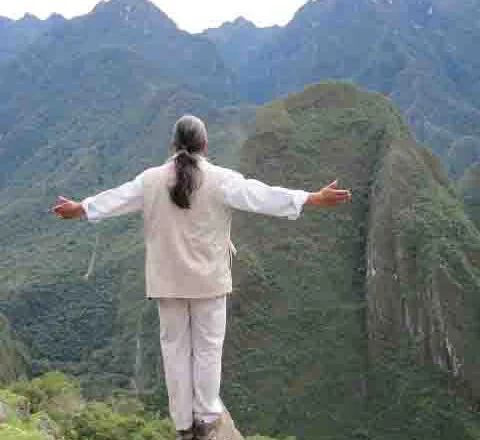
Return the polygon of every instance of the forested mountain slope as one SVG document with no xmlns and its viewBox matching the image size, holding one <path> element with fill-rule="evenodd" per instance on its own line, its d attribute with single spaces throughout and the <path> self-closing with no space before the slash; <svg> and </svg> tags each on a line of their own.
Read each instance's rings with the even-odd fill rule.
<svg viewBox="0 0 480 440">
<path fill-rule="evenodd" d="M 53 13 L 47 20 L 41 20 L 31 14 L 27 14 L 19 20 L 14 20 L 4 17 L 0 17 L 0 67 L 10 61 L 24 50 L 42 34 L 50 29 L 54 26 L 59 25 L 66 21 L 62 16 Z"/>
<path fill-rule="evenodd" d="M 27 348 L 22 344 L 18 340 L 12 333 L 10 326 L 6 318 L 0 314 L 0 384 L 4 385 L 26 376 L 29 371 L 29 363 L 30 361 Z"/>
<path fill-rule="evenodd" d="M 112 100 L 138 99 L 132 83 L 138 83 L 153 96 L 158 88 L 158 81 L 175 85 L 183 92 L 192 92 L 208 98 L 210 105 L 231 103 L 235 95 L 233 73 L 225 66 L 214 45 L 207 39 L 180 31 L 168 17 L 148 0 L 113 0 L 109 2 L 102 2 L 89 14 L 71 20 L 62 26 L 56 26 L 38 39 L 22 54 L 0 71 L 0 136 L 2 142 L 27 143 L 32 140 L 45 139 L 45 128 L 57 121 L 57 113 L 69 113 L 88 104 L 87 112 L 92 113 L 90 100 L 98 93 L 96 107 L 103 106 L 109 113 Z M 2 172 L 12 163 L 8 160 L 4 160 L 2 155 Z M 115 72 L 117 80 L 109 82 L 108 72 Z M 12 149 L 7 146 L 0 150 L 12 155 Z M 41 126 L 42 133 L 32 133 L 36 126 Z M 97 83 L 89 88 L 89 77 Z M 71 99 L 65 99 L 66 94 L 72 94 Z M 108 94 L 109 100 L 99 99 Z M 21 138 L 11 140 L 12 135 Z"/>
<path fill-rule="evenodd" d="M 305 211 L 302 219 L 296 222 L 241 215 L 236 226 L 241 257 L 236 267 L 236 294 L 232 300 L 231 331 L 227 344 L 225 392 L 245 426 L 254 426 L 264 432 L 297 434 L 300 438 L 384 438 L 395 439 L 428 438 L 470 438 L 468 426 L 460 427 L 462 404 L 450 399 L 446 377 L 456 378 L 471 395 L 477 396 L 478 352 L 477 322 L 480 304 L 479 233 L 464 214 L 437 159 L 412 140 L 400 115 L 389 100 L 379 95 L 362 92 L 347 83 L 313 86 L 282 101 L 276 101 L 259 111 L 256 134 L 242 148 L 241 170 L 271 183 L 314 189 L 338 176 L 341 185 L 353 188 L 353 204 L 332 212 Z"/>
</svg>

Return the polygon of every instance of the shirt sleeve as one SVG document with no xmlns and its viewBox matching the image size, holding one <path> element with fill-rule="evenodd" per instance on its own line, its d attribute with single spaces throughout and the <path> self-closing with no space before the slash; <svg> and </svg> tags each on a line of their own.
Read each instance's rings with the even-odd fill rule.
<svg viewBox="0 0 480 440">
<path fill-rule="evenodd" d="M 285 217 L 291 220 L 295 220 L 299 218 L 303 210 L 303 207 L 310 193 L 302 190 L 296 190 L 279 187 L 273 187 L 254 179 L 246 179 L 242 174 L 235 172 L 231 172 L 223 181 L 221 188 L 224 201 L 227 205 L 234 209 L 279 217 Z"/>
<path fill-rule="evenodd" d="M 81 202 L 87 217 L 88 221 L 98 221 L 109 218 L 140 211 L 143 209 L 143 172 L 133 180 L 118 187 L 100 193 L 92 197 L 88 197 Z"/>
</svg>

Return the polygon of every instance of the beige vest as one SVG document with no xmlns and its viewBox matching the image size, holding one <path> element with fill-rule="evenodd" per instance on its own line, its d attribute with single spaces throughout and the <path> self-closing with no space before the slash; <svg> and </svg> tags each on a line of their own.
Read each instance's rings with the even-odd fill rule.
<svg viewBox="0 0 480 440">
<path fill-rule="evenodd" d="M 161 166 L 147 170 L 144 175 L 144 226 L 146 249 L 146 292 L 148 298 L 210 298 L 232 292 L 231 261 L 233 249 L 230 238 L 232 211 L 223 201 L 220 190 L 220 186 L 227 170 L 209 163 L 206 159 L 200 158 L 199 165 L 201 172 L 201 187 L 192 195 L 192 207 L 188 210 L 179 209 L 170 199 L 169 188 L 175 181 L 174 161 L 170 161 Z"/>
</svg>

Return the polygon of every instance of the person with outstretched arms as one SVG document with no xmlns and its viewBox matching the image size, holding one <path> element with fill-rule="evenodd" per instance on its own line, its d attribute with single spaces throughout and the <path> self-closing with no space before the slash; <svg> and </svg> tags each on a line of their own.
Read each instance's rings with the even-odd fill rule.
<svg viewBox="0 0 480 440">
<path fill-rule="evenodd" d="M 235 251 L 230 236 L 232 215 L 235 209 L 294 220 L 300 218 L 305 204 L 327 209 L 351 201 L 351 192 L 337 188 L 337 181 L 315 192 L 270 186 L 257 180 L 245 178 L 241 173 L 215 165 L 207 160 L 208 140 L 205 124 L 197 117 L 186 115 L 179 119 L 174 126 L 172 144 L 174 154 L 162 165 L 148 169 L 129 182 L 78 202 L 60 196 L 53 210 L 62 219 L 97 221 L 134 212 L 142 212 L 144 220 L 146 297 L 157 300 L 160 320 L 160 341 L 169 401 L 169 411 L 176 428 L 177 440 L 214 440 L 225 410 L 220 397 L 222 351 L 226 327 L 226 304 L 228 295 L 232 292 L 231 259 Z"/>
</svg>

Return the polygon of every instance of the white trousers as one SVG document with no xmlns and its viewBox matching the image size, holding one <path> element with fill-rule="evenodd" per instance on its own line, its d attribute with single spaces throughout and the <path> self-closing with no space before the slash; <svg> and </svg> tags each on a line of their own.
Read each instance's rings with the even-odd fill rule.
<svg viewBox="0 0 480 440">
<path fill-rule="evenodd" d="M 160 338 L 166 383 L 169 399 L 169 411 L 177 430 L 183 430 L 192 427 L 193 419 L 211 421 L 223 414 L 224 408 L 219 395 L 220 391 L 222 354 L 226 328 L 226 296 L 208 299 L 171 299 L 163 298 L 158 301 L 160 324 Z"/>
</svg>

